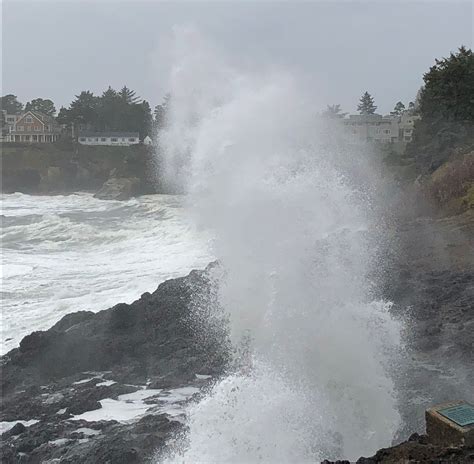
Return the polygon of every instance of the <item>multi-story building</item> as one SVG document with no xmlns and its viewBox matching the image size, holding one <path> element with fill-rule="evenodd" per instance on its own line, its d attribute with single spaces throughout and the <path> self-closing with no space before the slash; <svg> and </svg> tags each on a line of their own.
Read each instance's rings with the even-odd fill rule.
<svg viewBox="0 0 474 464">
<path fill-rule="evenodd" d="M 53 117 L 37 111 L 28 111 L 18 115 L 5 115 L 6 122 L 8 127 L 8 133 L 4 133 L 4 142 L 16 142 L 39 143 L 50 143 L 59 140 L 61 131 L 60 127 Z"/>
<path fill-rule="evenodd" d="M 408 142 L 412 141 L 412 135 L 415 121 L 419 116 L 412 115 L 405 113 L 400 116 L 394 115 L 383 116 L 379 114 L 373 114 L 351 115 L 347 118 L 341 119 L 345 129 L 345 132 L 350 140 L 354 142 L 374 142 L 385 143 Z"/>
<path fill-rule="evenodd" d="M 398 140 L 399 136 L 398 117 L 384 116 L 377 114 L 364 114 L 360 115 L 350 115 L 349 118 L 344 118 L 342 121 L 349 139 L 355 142 L 373 142 L 390 143 Z"/>
<path fill-rule="evenodd" d="M 411 142 L 413 138 L 413 134 L 414 126 L 416 120 L 420 119 L 420 116 L 411 114 L 406 112 L 400 116 L 399 127 L 399 140 L 402 142 Z"/>
</svg>

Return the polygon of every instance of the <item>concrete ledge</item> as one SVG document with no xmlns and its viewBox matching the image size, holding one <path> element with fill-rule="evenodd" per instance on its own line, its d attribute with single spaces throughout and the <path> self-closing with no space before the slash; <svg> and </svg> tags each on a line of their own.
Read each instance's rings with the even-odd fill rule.
<svg viewBox="0 0 474 464">
<path fill-rule="evenodd" d="M 426 430 L 429 442 L 439 446 L 470 447 L 474 447 L 474 419 L 466 419 L 462 420 L 458 418 L 464 415 L 464 418 L 474 413 L 474 407 L 464 401 L 455 401 L 434 406 L 428 409 L 425 414 L 426 424 Z M 462 424 L 466 425 L 461 425 L 455 421 L 457 420 Z"/>
</svg>

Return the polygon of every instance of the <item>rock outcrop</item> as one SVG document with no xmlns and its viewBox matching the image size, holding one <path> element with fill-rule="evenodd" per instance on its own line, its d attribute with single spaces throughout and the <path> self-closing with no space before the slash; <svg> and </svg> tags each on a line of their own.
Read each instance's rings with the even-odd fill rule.
<svg viewBox="0 0 474 464">
<path fill-rule="evenodd" d="M 136 177 L 127 178 L 119 177 L 112 177 L 105 182 L 100 189 L 94 196 L 95 198 L 107 200 L 126 200 L 140 193 L 141 189 L 140 180 Z"/>
<path fill-rule="evenodd" d="M 143 294 L 140 299 L 131 304 L 119 304 L 110 309 L 95 314 L 86 311 L 69 314 L 47 331 L 34 332 L 23 339 L 18 347 L 2 357 L 2 387 L 3 397 L 0 421 L 8 429 L 2 436 L 1 462 L 6 464 L 43 462 L 59 458 L 66 463 L 93 463 L 102 462 L 125 463 L 142 462 L 164 444 L 166 440 L 182 426 L 176 411 L 204 385 L 221 373 L 226 363 L 226 354 L 220 349 L 222 342 L 214 331 L 203 338 L 194 330 L 190 320 L 190 308 L 195 306 L 197 294 L 203 304 L 209 303 L 211 295 L 207 271 L 193 271 L 187 277 L 166 281 L 155 292 Z M 128 413 L 129 408 L 136 408 L 141 412 L 135 421 L 122 422 L 113 418 L 107 419 L 107 406 Z M 173 405 L 171 414 L 166 408 Z M 93 415 L 82 418 L 83 414 Z"/>
</svg>

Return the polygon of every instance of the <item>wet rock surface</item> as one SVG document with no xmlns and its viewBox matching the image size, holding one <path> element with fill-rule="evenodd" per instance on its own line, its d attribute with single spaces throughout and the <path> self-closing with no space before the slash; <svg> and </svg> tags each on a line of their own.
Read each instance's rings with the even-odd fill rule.
<svg viewBox="0 0 474 464">
<path fill-rule="evenodd" d="M 24 338 L 19 347 L 2 356 L 2 384 L 3 394 L 0 421 L 2 434 L 1 463 L 29 463 L 52 462 L 77 463 L 124 463 L 143 462 L 161 447 L 175 432 L 183 427 L 183 407 L 221 372 L 226 362 L 225 355 L 218 349 L 219 343 L 213 337 L 199 338 L 189 323 L 189 313 L 197 294 L 205 303 L 209 286 L 207 271 L 193 271 L 187 277 L 166 281 L 153 293 L 147 293 L 130 305 L 122 304 L 96 314 L 84 311 L 67 315 L 47 331 L 35 332 Z"/>
<path fill-rule="evenodd" d="M 422 463 L 447 463 L 445 464 L 464 463 L 466 464 L 474 462 L 474 448 L 462 447 L 444 447 L 435 445 L 429 443 L 425 435 L 419 435 L 414 433 L 407 441 L 392 447 L 379 450 L 374 456 L 367 458 L 362 457 L 355 462 L 358 464 L 375 464 Z"/>
</svg>

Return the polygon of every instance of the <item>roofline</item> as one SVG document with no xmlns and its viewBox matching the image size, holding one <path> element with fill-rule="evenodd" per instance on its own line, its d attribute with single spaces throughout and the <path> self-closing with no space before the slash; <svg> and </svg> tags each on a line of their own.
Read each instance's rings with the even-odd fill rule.
<svg viewBox="0 0 474 464">
<path fill-rule="evenodd" d="M 37 115 L 35 115 L 33 111 L 29 110 L 26 112 L 16 121 L 15 122 L 14 126 L 29 114 L 30 114 L 35 118 L 44 126 L 45 126 L 45 122 L 40 119 Z"/>
</svg>

